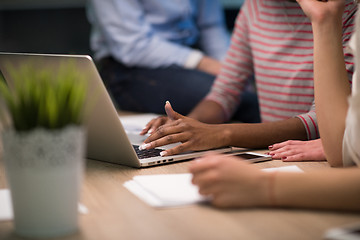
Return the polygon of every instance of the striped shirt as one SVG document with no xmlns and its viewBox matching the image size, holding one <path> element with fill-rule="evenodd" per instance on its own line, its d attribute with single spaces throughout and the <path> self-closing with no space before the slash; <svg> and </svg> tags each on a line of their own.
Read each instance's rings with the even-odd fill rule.
<svg viewBox="0 0 360 240">
<path fill-rule="evenodd" d="M 311 23 L 298 4 L 284 0 L 246 0 L 237 18 L 229 49 L 224 60 L 220 73 L 216 79 L 211 90 L 205 99 L 214 101 L 221 105 L 228 119 L 235 111 L 239 103 L 242 92 L 250 76 L 254 74 L 259 101 L 262 122 L 266 122 L 284 120 L 296 116 L 303 122 L 309 139 L 315 139 L 319 137 L 314 101 L 313 64 L 313 39 Z M 354 29 L 354 17 L 357 6 L 352 0 L 346 0 L 346 7 L 343 16 L 343 38 L 344 54 L 350 82 L 353 72 L 353 57 L 346 46 Z"/>
</svg>

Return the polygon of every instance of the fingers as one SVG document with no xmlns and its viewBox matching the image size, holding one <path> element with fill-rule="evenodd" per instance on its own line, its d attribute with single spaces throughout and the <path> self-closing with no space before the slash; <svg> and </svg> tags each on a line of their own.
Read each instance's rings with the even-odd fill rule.
<svg viewBox="0 0 360 240">
<path fill-rule="evenodd" d="M 166 113 L 169 118 L 169 119 L 174 120 L 181 119 L 179 118 L 185 117 L 180 114 L 174 111 L 169 101 L 166 101 L 165 105 L 165 109 Z"/>
<path fill-rule="evenodd" d="M 195 150 L 192 147 L 190 135 L 188 133 L 179 131 L 179 128 L 170 124 L 167 126 L 162 126 L 157 129 L 155 133 L 148 137 L 144 142 L 139 148 L 142 150 L 146 149 L 150 149 L 158 147 L 175 143 L 182 143 L 178 145 L 161 153 L 161 156 L 165 156 L 177 154 L 191 150 Z"/>
<path fill-rule="evenodd" d="M 275 159 L 281 159 L 283 161 L 297 161 L 302 160 L 297 157 L 294 156 L 299 156 L 299 151 L 293 150 L 289 150 L 287 151 L 283 151 L 278 153 L 272 154 L 272 158 Z"/>
<path fill-rule="evenodd" d="M 213 189 L 216 184 L 213 183 L 215 183 L 219 180 L 218 167 L 220 163 L 221 159 L 221 155 L 215 154 L 211 154 L 194 161 L 189 168 L 190 173 L 194 174 L 193 175 L 192 183 L 198 186 L 199 188 L 199 193 L 203 195 L 215 194 L 214 193 L 214 189 Z"/>
<path fill-rule="evenodd" d="M 164 150 L 166 151 L 161 152 L 161 156 L 167 156 L 179 154 L 184 152 L 192 150 L 191 146 L 192 145 L 188 142 L 180 144 L 179 145 L 170 149 Z"/>
<path fill-rule="evenodd" d="M 210 169 L 214 167 L 219 163 L 216 162 L 220 160 L 216 160 L 222 156 L 224 156 L 219 154 L 210 152 L 212 153 L 207 153 L 203 156 L 197 159 L 192 162 L 189 168 L 190 173 L 195 174 Z"/>
<path fill-rule="evenodd" d="M 178 122 L 172 122 L 165 125 L 160 126 L 143 142 L 145 143 L 149 143 L 161 138 L 167 136 L 174 134 L 180 133 L 182 132 L 180 128 L 182 127 L 178 126 Z M 169 137 L 169 140 L 172 140 L 172 137 Z"/>
<path fill-rule="evenodd" d="M 145 143 L 141 144 L 139 148 L 142 150 L 146 149 L 150 149 L 158 147 L 175 143 L 181 142 L 180 140 L 184 141 L 185 143 L 185 138 L 183 133 L 175 133 L 163 137 L 157 138 L 154 140 L 152 140 L 152 136 L 148 137 L 144 142 Z"/>
<path fill-rule="evenodd" d="M 289 141 L 285 141 L 280 143 L 274 144 L 268 147 L 269 149 L 269 150 L 273 151 L 284 147 L 286 146 L 293 145 L 297 145 L 304 144 L 304 141 L 296 140 L 287 140 Z"/>
<path fill-rule="evenodd" d="M 303 155 L 305 154 L 299 153 L 297 154 L 291 155 L 281 158 L 283 162 L 292 162 L 305 161 L 309 160 Z"/>
<path fill-rule="evenodd" d="M 167 117 L 163 116 L 161 116 L 153 119 L 149 122 L 146 125 L 140 133 L 140 135 L 144 135 L 148 133 L 150 134 L 154 132 L 157 128 L 163 125 L 167 122 Z"/>
<path fill-rule="evenodd" d="M 301 148 L 297 147 L 293 145 L 287 145 L 277 150 L 268 152 L 270 153 L 268 154 L 271 155 L 273 159 L 280 159 L 283 161 L 298 161 L 305 160 L 304 157 L 303 152 L 305 151 Z"/>
<path fill-rule="evenodd" d="M 312 151 L 306 149 L 295 147 L 289 146 L 287 146 L 283 148 L 269 153 L 272 157 L 274 159 L 280 159 L 285 162 L 305 161 L 312 160 L 317 160 L 316 156 L 314 155 Z"/>
<path fill-rule="evenodd" d="M 158 128 L 163 125 L 167 123 L 170 118 L 171 121 L 185 117 L 178 113 L 173 110 L 171 105 L 169 101 L 166 101 L 165 106 L 165 110 L 166 112 L 168 117 L 162 116 L 153 119 L 148 123 L 146 125 L 140 133 L 140 135 L 144 135 L 148 133 L 151 134 Z"/>
<path fill-rule="evenodd" d="M 160 153 L 161 156 L 168 156 L 182 153 L 188 151 L 192 150 L 191 145 L 189 142 L 184 142 L 186 143 L 182 143 L 172 148 L 168 149 L 165 150 Z M 180 141 L 175 140 L 168 140 L 168 139 L 173 136 L 168 136 L 158 140 L 148 143 L 146 143 L 140 146 L 140 149 L 149 149 L 174 143 L 178 143 Z M 174 139 L 177 137 L 175 135 L 175 137 Z"/>
<path fill-rule="evenodd" d="M 283 148 L 268 152 L 270 153 L 268 154 L 272 156 L 272 158 L 278 159 L 282 159 L 280 158 L 287 156 L 292 155 L 298 152 L 297 149 L 290 146 L 287 146 L 283 147 Z"/>
<path fill-rule="evenodd" d="M 272 150 L 268 154 L 272 156 L 273 159 L 280 159 L 287 162 L 294 161 L 298 161 L 321 160 L 326 160 L 326 158 L 322 146 L 321 139 L 306 141 L 299 141 L 295 140 L 283 142 L 278 144 L 275 144 L 271 147 L 268 148 Z"/>
</svg>

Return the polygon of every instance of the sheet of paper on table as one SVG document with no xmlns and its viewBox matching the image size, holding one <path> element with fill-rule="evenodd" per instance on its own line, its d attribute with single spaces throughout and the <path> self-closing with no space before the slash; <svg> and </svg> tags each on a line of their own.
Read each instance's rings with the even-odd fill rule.
<svg viewBox="0 0 360 240">
<path fill-rule="evenodd" d="M 0 221 L 8 221 L 13 219 L 13 212 L 11 199 L 11 195 L 9 189 L 0 189 Z M 79 213 L 86 214 L 88 213 L 88 211 L 87 207 L 82 204 L 79 203 L 78 208 Z"/>
<path fill-rule="evenodd" d="M 192 175 L 189 173 L 182 174 L 169 174 L 147 175 L 134 176 L 133 179 L 124 183 L 124 186 L 131 192 L 139 198 L 151 206 L 158 208 L 177 207 L 199 203 L 208 201 L 208 199 L 198 193 L 198 187 L 192 184 L 191 181 Z M 282 167 L 262 169 L 265 171 L 275 171 L 298 172 L 303 172 L 300 168 L 294 165 Z"/>
</svg>

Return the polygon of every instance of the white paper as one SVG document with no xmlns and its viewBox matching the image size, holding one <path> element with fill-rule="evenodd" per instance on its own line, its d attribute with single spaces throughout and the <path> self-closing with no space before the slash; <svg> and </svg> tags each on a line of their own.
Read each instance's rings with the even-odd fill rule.
<svg viewBox="0 0 360 240">
<path fill-rule="evenodd" d="M 146 125 L 148 122 L 157 117 L 161 115 L 154 114 L 148 113 L 150 114 L 139 114 L 124 116 L 120 116 L 119 118 L 124 128 L 127 133 L 139 134 Z"/>
<path fill-rule="evenodd" d="M 191 183 L 192 176 L 189 172 L 184 174 L 170 174 L 148 175 L 135 176 L 132 180 L 125 182 L 124 185 L 127 189 L 139 198 L 151 206 L 159 208 L 172 207 L 176 207 L 204 202 L 208 201 L 210 199 L 203 196 L 198 193 L 198 187 Z M 300 168 L 294 165 L 286 166 L 274 168 L 261 169 L 264 171 L 275 171 L 298 172 L 303 172 Z"/>
<path fill-rule="evenodd" d="M 303 172 L 303 170 L 301 170 L 298 166 L 294 165 L 289 165 L 291 166 L 284 166 L 280 167 L 268 168 L 262 169 L 263 171 L 270 172 L 276 171 L 283 172 Z"/>
<path fill-rule="evenodd" d="M 8 221 L 13 219 L 13 212 L 12 208 L 11 195 L 9 189 L 0 189 L 0 221 Z M 82 204 L 79 203 L 78 208 L 79 213 L 83 214 L 87 214 L 89 212 L 88 211 L 87 207 Z"/>
<path fill-rule="evenodd" d="M 188 173 L 184 174 L 169 174 L 151 175 L 135 176 L 132 180 L 125 182 L 124 186 L 130 191 L 141 199 L 146 202 L 150 205 L 156 207 L 173 207 L 187 205 L 205 201 L 208 199 L 198 193 L 198 187 L 192 184 L 191 181 L 192 175 Z"/>
<path fill-rule="evenodd" d="M 13 219 L 13 214 L 11 201 L 10 192 L 8 189 L 3 189 L 1 190 L 0 191 L 0 221 L 4 221 Z"/>
</svg>

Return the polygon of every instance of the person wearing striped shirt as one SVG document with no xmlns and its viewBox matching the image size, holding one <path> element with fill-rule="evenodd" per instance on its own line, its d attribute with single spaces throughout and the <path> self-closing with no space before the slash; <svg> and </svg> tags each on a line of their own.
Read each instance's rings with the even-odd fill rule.
<svg viewBox="0 0 360 240">
<path fill-rule="evenodd" d="M 166 119 L 156 119 L 150 122 L 144 129 L 143 134 L 150 130 L 154 133 L 144 142 L 143 148 L 151 148 L 164 145 L 173 142 L 183 143 L 166 151 L 162 155 L 169 155 L 191 150 L 200 150 L 225 146 L 235 146 L 253 148 L 261 148 L 291 139 L 305 140 L 319 139 L 319 135 L 314 100 L 313 63 L 313 37 L 311 23 L 297 2 L 284 0 L 247 0 L 244 4 L 239 13 L 231 40 L 231 44 L 220 71 L 209 93 L 186 118 L 173 111 L 168 103 L 165 108 L 170 118 Z M 228 121 L 238 105 L 240 97 L 246 84 L 246 79 L 254 73 L 256 88 L 259 99 L 262 124 L 230 124 L 208 125 L 200 122 L 211 123 L 222 123 Z M 350 82 L 353 72 L 353 56 L 346 47 L 354 29 L 353 21 L 358 6 L 351 0 L 346 0 L 342 21 L 343 32 L 342 41 L 347 72 Z M 164 122 L 168 123 L 159 128 Z"/>
<path fill-rule="evenodd" d="M 360 211 L 360 146 L 359 135 L 360 131 L 359 84 L 359 77 L 354 77 L 351 94 L 346 70 L 341 40 L 343 32 L 341 24 L 342 15 L 345 5 L 345 0 L 334 0 L 330 1 L 318 0 L 297 0 L 311 20 L 314 31 L 314 63 L 315 101 L 317 105 L 317 111 L 321 136 L 325 152 L 329 160 L 336 158 L 341 159 L 343 154 L 344 164 L 350 163 L 357 166 L 344 169 L 335 168 L 301 173 L 287 172 L 265 172 L 250 164 L 239 160 L 235 157 L 220 155 L 211 155 L 193 162 L 190 166 L 190 171 L 193 175 L 193 183 L 198 185 L 200 193 L 210 198 L 213 205 L 217 207 L 257 207 L 261 206 L 272 207 L 289 207 L 315 209 L 346 210 L 350 212 Z M 360 16 L 356 16 L 356 31 L 352 39 L 355 49 L 356 63 L 360 60 Z M 360 67 L 356 64 L 356 75 Z"/>
</svg>

